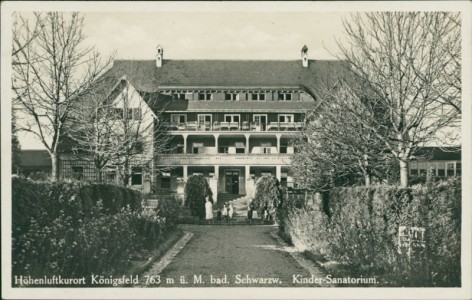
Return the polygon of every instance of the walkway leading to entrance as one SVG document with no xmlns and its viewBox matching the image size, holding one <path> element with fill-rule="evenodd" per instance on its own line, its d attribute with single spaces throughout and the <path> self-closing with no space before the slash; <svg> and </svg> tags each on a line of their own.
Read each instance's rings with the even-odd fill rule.
<svg viewBox="0 0 472 300">
<path fill-rule="evenodd" d="M 183 225 L 182 229 L 194 235 L 167 266 L 158 274 L 153 273 L 153 268 L 139 277 L 160 275 L 161 284 L 146 285 L 151 288 L 156 286 L 165 287 L 257 287 L 320 286 L 320 284 L 302 282 L 304 278 L 310 278 L 312 274 L 316 278 L 324 278 L 324 274 L 314 265 L 302 267 L 290 252 L 292 248 L 281 245 L 274 237 L 277 228 L 273 226 L 227 226 Z"/>
</svg>

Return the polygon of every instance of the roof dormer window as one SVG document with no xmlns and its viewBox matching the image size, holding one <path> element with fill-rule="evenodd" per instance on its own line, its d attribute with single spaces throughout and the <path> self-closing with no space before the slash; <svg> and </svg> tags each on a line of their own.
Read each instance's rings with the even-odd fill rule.
<svg viewBox="0 0 472 300">
<path fill-rule="evenodd" d="M 264 101 L 266 100 L 265 95 L 265 93 L 252 93 L 251 96 L 251 100 L 256 101 Z"/>
<path fill-rule="evenodd" d="M 186 94 L 184 93 L 173 93 L 173 99 L 176 100 L 185 100 L 186 98 Z"/>
<path fill-rule="evenodd" d="M 239 94 L 237 93 L 225 93 L 225 100 L 228 101 L 238 101 L 239 99 Z"/>
<path fill-rule="evenodd" d="M 292 94 L 287 92 L 282 92 L 278 94 L 278 100 L 281 101 L 291 101 L 292 99 Z"/>
<path fill-rule="evenodd" d="M 212 93 L 205 92 L 202 92 L 198 93 L 198 100 L 203 101 L 208 101 L 212 100 Z"/>
</svg>

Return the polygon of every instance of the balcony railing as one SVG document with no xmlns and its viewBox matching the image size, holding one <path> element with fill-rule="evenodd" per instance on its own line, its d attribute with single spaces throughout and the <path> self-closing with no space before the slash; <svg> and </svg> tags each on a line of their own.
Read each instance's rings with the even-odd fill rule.
<svg viewBox="0 0 472 300">
<path fill-rule="evenodd" d="M 170 165 L 174 166 L 187 165 L 207 165 L 211 166 L 216 165 L 255 165 L 253 166 L 262 165 L 288 165 L 291 161 L 292 155 L 288 154 L 215 154 L 162 154 L 155 161 L 157 165 Z"/>
<path fill-rule="evenodd" d="M 201 123 L 195 121 L 191 122 L 174 123 L 166 124 L 167 128 L 171 131 L 253 131 L 257 132 L 274 131 L 294 131 L 302 129 L 304 126 L 304 122 L 277 122 L 261 123 L 244 121 L 242 122 L 220 122 L 216 121 L 212 123 L 208 122 Z"/>
</svg>

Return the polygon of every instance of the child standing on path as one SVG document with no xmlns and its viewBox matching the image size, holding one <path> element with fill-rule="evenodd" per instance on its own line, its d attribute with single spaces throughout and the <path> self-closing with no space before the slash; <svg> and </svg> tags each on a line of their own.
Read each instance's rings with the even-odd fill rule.
<svg viewBox="0 0 472 300">
<path fill-rule="evenodd" d="M 228 211 L 229 224 L 231 225 L 231 223 L 233 216 L 234 213 L 232 201 L 231 203 L 230 201 Z"/>
<path fill-rule="evenodd" d="M 221 224 L 222 216 L 222 212 L 220 208 L 218 208 L 217 213 L 217 224 Z"/>
<path fill-rule="evenodd" d="M 247 215 L 248 223 L 251 224 L 252 224 L 253 211 L 252 198 L 251 198 L 248 205 L 248 210 Z"/>
<path fill-rule="evenodd" d="M 222 214 L 222 215 L 225 220 L 227 224 L 228 222 L 228 210 L 227 203 L 225 203 L 223 207 Z"/>
</svg>

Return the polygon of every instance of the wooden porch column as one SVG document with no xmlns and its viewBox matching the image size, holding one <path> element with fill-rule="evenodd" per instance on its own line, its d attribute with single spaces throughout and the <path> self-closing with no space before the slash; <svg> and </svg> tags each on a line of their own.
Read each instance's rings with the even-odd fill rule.
<svg viewBox="0 0 472 300">
<path fill-rule="evenodd" d="M 188 165 L 183 165 L 183 178 L 184 182 L 186 182 L 188 177 Z"/>
<path fill-rule="evenodd" d="M 185 155 L 187 152 L 187 140 L 188 134 L 183 134 L 184 143 L 184 147 L 183 152 Z"/>
<path fill-rule="evenodd" d="M 248 154 L 250 153 L 249 140 L 250 136 L 249 134 L 245 134 L 246 142 L 245 153 Z"/>
<path fill-rule="evenodd" d="M 281 141 L 281 134 L 276 134 L 277 142 L 277 153 L 281 154 L 280 153 L 280 149 L 281 143 L 280 139 Z"/>
<path fill-rule="evenodd" d="M 276 168 L 276 177 L 279 181 L 280 183 L 281 179 L 281 165 L 277 165 Z"/>
<path fill-rule="evenodd" d="M 219 134 L 213 134 L 215 139 L 216 154 L 217 152 L 218 154 L 219 149 L 218 151 L 219 147 Z M 216 173 L 216 165 L 215 167 L 215 175 Z"/>
</svg>

